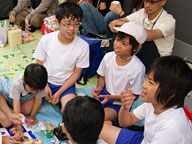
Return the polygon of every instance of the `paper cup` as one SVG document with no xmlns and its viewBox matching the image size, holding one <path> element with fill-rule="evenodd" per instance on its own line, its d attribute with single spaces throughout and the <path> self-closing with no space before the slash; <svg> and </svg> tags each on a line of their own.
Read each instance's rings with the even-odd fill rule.
<svg viewBox="0 0 192 144">
<path fill-rule="evenodd" d="M 48 138 L 52 138 L 53 134 L 54 125 L 51 123 L 46 123 L 45 137 Z"/>
</svg>

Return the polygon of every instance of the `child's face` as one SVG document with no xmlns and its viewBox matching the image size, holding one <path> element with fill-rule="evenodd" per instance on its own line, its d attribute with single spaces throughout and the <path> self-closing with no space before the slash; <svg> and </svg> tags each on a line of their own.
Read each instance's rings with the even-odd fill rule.
<svg viewBox="0 0 192 144">
<path fill-rule="evenodd" d="M 117 56 L 118 55 L 123 57 L 124 55 L 126 57 L 127 56 L 131 56 L 132 46 L 129 42 L 129 38 L 130 37 L 126 36 L 120 39 L 119 36 L 118 38 L 117 36 L 114 42 L 114 50 Z"/>
<path fill-rule="evenodd" d="M 63 39 L 64 39 L 64 38 L 68 40 L 69 39 L 73 39 L 74 37 L 77 33 L 80 26 L 80 20 L 78 19 L 74 19 L 74 20 L 70 17 L 68 18 L 66 17 L 62 19 L 60 23 L 57 21 L 56 20 L 57 25 L 60 29 L 60 33 Z"/>
<path fill-rule="evenodd" d="M 153 74 L 153 72 L 152 72 L 148 74 L 143 84 L 143 88 L 142 86 L 143 89 L 141 95 L 141 100 L 144 102 L 155 104 L 157 104 L 156 98 L 156 94 L 157 90 L 159 87 L 159 83 L 154 81 Z"/>
<path fill-rule="evenodd" d="M 35 90 L 29 87 L 30 86 L 24 83 L 24 87 L 27 92 L 35 94 L 41 90 Z"/>
</svg>

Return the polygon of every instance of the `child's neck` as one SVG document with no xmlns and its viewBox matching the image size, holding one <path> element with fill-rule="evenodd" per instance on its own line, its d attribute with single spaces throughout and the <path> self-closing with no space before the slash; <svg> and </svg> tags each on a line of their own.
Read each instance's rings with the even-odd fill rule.
<svg viewBox="0 0 192 144">
<path fill-rule="evenodd" d="M 130 56 L 126 57 L 128 56 L 124 57 L 117 55 L 116 57 L 116 61 L 119 66 L 122 66 L 127 64 L 131 61 L 132 57 L 133 56 Z"/>
<path fill-rule="evenodd" d="M 165 106 L 161 105 L 156 104 L 158 105 L 153 105 L 154 109 L 154 114 L 158 115 L 167 110 L 168 109 L 163 107 Z"/>
<path fill-rule="evenodd" d="M 58 35 L 58 39 L 60 43 L 64 45 L 68 45 L 68 44 L 72 43 L 72 42 L 74 38 L 68 38 L 61 36 L 60 32 Z"/>
</svg>

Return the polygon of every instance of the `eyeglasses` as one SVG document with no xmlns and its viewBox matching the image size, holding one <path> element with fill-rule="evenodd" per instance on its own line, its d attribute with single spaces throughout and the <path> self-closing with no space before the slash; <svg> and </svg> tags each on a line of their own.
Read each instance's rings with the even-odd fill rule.
<svg viewBox="0 0 192 144">
<path fill-rule="evenodd" d="M 67 28 L 70 28 L 71 26 L 75 28 L 79 28 L 81 24 L 82 23 L 70 24 L 66 24 L 62 23 L 63 26 Z"/>
<path fill-rule="evenodd" d="M 163 0 L 144 0 L 144 2 L 149 2 L 153 4 L 154 3 L 156 3 L 161 1 Z"/>
</svg>

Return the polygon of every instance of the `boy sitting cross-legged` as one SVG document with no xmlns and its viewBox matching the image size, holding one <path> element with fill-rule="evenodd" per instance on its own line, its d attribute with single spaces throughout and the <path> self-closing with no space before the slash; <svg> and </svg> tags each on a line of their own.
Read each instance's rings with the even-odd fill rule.
<svg viewBox="0 0 192 144">
<path fill-rule="evenodd" d="M 61 112 L 63 112 L 65 104 L 72 98 L 76 97 L 75 87 L 75 83 L 81 75 L 82 69 L 89 66 L 89 45 L 83 40 L 76 35 L 80 26 L 81 19 L 83 14 L 81 9 L 79 5 L 75 3 L 71 2 L 65 2 L 60 4 L 56 11 L 56 23 L 60 30 L 46 35 L 42 37 L 34 54 L 34 56 L 37 60 L 37 63 L 41 64 L 45 66 L 48 72 L 48 83 L 46 86 L 46 99 L 52 101 L 52 104 L 56 104 L 61 101 Z"/>
</svg>

